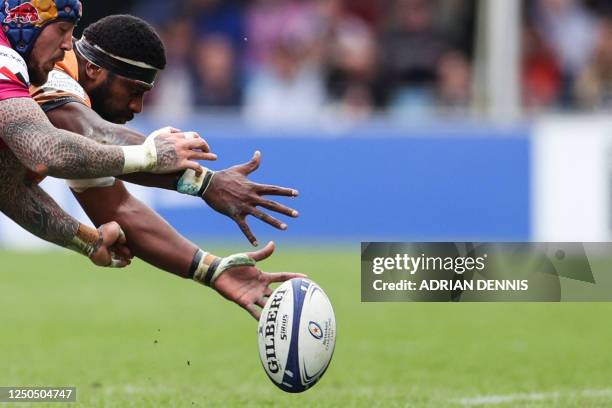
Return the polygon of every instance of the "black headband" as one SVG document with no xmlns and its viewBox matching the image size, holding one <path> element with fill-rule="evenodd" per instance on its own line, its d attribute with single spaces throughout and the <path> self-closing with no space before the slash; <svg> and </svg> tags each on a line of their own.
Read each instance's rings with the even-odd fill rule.
<svg viewBox="0 0 612 408">
<path fill-rule="evenodd" d="M 159 70 L 152 67 L 151 68 L 135 65 L 140 63 L 128 59 L 115 56 L 105 51 L 99 47 L 91 44 L 83 37 L 76 42 L 76 48 L 79 53 L 88 60 L 95 65 L 108 70 L 116 74 L 132 80 L 143 82 L 153 86 Z"/>
</svg>

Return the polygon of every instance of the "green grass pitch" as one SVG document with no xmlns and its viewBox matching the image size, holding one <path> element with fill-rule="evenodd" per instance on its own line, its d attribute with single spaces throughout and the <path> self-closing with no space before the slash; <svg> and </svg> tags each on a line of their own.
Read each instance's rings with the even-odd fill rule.
<svg viewBox="0 0 612 408">
<path fill-rule="evenodd" d="M 279 248 L 274 257 L 259 265 L 267 271 L 305 271 L 326 290 L 334 305 L 338 324 L 337 348 L 330 367 L 320 383 L 302 395 L 288 395 L 277 389 L 266 376 L 258 358 L 255 321 L 245 312 L 207 288 L 177 278 L 139 262 L 124 270 L 97 269 L 76 255 L 65 253 L 26 253 L 0 252 L 0 386 L 77 386 L 78 402 L 73 407 L 226 407 L 238 406 L 319 407 L 612 407 L 612 304 L 364 304 L 360 303 L 359 247 L 335 251 L 304 247 Z M 58 407 L 58 404 L 0 404 L 4 406 Z"/>
</svg>

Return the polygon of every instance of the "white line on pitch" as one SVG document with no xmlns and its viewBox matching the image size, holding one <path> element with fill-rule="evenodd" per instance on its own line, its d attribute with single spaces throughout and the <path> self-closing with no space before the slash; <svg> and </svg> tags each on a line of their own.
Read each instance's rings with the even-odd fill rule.
<svg viewBox="0 0 612 408">
<path fill-rule="evenodd" d="M 456 401 L 458 403 L 465 406 L 496 405 L 517 402 L 544 401 L 570 397 L 596 398 L 601 397 L 612 397 L 612 389 L 598 389 L 596 390 L 586 390 L 575 392 L 563 392 L 559 391 L 553 392 L 527 393 L 521 393 L 502 395 L 487 395 L 468 398 L 463 398 Z"/>
</svg>

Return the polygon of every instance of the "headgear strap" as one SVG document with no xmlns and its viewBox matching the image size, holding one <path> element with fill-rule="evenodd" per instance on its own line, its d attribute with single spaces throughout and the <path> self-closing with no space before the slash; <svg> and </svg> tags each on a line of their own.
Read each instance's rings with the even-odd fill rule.
<svg viewBox="0 0 612 408">
<path fill-rule="evenodd" d="M 115 74 L 153 86 L 157 76 L 159 69 L 145 63 L 128 59 L 111 54 L 96 45 L 90 44 L 84 37 L 76 42 L 76 50 L 84 57 L 92 63 L 102 68 L 109 70 Z"/>
</svg>

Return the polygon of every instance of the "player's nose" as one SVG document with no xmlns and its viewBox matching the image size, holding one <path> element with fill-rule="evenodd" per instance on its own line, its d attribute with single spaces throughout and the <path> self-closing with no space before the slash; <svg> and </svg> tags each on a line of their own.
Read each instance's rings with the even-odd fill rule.
<svg viewBox="0 0 612 408">
<path fill-rule="evenodd" d="M 134 98 L 130 103 L 130 107 L 131 111 L 135 114 L 138 114 L 142 112 L 143 106 L 143 98 L 141 97 L 137 97 L 139 98 Z"/>
<path fill-rule="evenodd" d="M 69 32 L 62 38 L 62 42 L 60 46 L 60 48 L 64 51 L 71 51 L 73 48 L 73 43 L 72 32 Z"/>
</svg>

